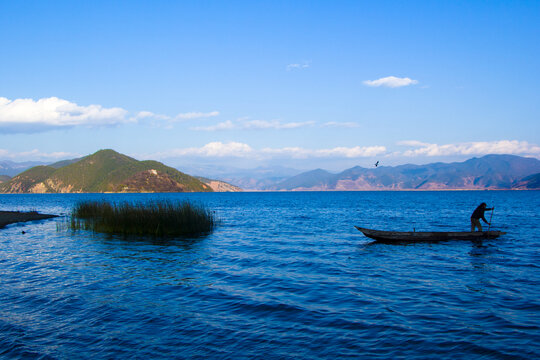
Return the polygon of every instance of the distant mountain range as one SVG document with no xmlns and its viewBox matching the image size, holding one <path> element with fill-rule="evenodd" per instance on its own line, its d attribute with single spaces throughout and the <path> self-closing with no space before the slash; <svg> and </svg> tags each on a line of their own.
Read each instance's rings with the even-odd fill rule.
<svg viewBox="0 0 540 360">
<path fill-rule="evenodd" d="M 35 166 L 13 177 L 5 176 L 7 165 L 11 169 L 22 168 L 30 163 L 0 162 L 0 192 L 160 192 L 183 191 L 237 191 L 248 190 L 293 191 L 358 190 L 458 190 L 510 189 L 523 190 L 540 189 L 540 160 L 510 155 L 489 155 L 479 158 L 473 158 L 463 162 L 445 163 L 435 163 L 423 165 L 380 166 L 372 168 L 354 167 L 338 173 L 333 173 L 320 169 L 305 172 L 283 167 L 260 168 L 248 170 L 219 168 L 215 170 L 213 179 L 206 177 L 194 177 L 155 161 L 139 161 L 111 150 L 101 150 L 94 154 L 79 159 L 65 160 L 53 164 Z"/>
<path fill-rule="evenodd" d="M 393 167 L 382 166 L 374 168 L 353 167 L 337 174 L 319 169 L 299 174 L 286 180 L 270 186 L 267 190 L 404 190 L 423 190 L 490 189 L 539 189 L 540 160 L 510 155 L 488 155 L 483 157 L 470 159 L 464 162 L 448 163 L 435 163 L 424 165 L 404 165 Z"/>
<path fill-rule="evenodd" d="M 15 162 L 7 160 L 2 160 L 0 163 L 0 175 L 12 177 L 34 166 L 44 165 L 47 163 L 39 162 Z"/>
<path fill-rule="evenodd" d="M 93 154 L 82 158 L 60 162 L 46 166 L 42 165 L 33 167 L 0 184 L 0 192 L 9 193 L 66 193 L 89 192 L 200 192 L 213 191 L 211 187 L 197 179 L 156 161 L 139 161 L 111 150 L 101 150 Z"/>
<path fill-rule="evenodd" d="M 254 169 L 215 169 L 205 169 L 205 173 L 210 173 L 213 175 L 205 175 L 208 177 L 216 178 L 228 183 L 233 184 L 238 187 L 247 190 L 263 190 L 271 188 L 274 185 L 288 179 L 293 176 L 300 174 L 302 170 L 293 169 L 281 166 L 274 166 L 270 167 L 258 167 Z M 201 173 L 194 169 L 191 173 Z"/>
<path fill-rule="evenodd" d="M 532 189 L 540 189 L 540 173 L 538 173 L 530 176 L 528 176 L 514 184 L 513 187 L 515 189 L 531 190 Z"/>
</svg>

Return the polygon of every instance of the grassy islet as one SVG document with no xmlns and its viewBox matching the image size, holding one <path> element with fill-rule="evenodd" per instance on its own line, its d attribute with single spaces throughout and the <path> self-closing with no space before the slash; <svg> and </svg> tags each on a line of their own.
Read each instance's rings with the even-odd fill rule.
<svg viewBox="0 0 540 360">
<path fill-rule="evenodd" d="M 201 205 L 189 202 L 155 201 L 142 203 L 132 203 L 128 202 L 114 203 L 103 201 L 84 201 L 76 204 L 72 212 L 69 227 L 74 230 L 82 229 L 111 234 L 136 235 L 147 235 L 159 237 L 188 236 L 200 236 L 210 232 L 216 227 L 216 220 L 213 212 Z"/>
</svg>

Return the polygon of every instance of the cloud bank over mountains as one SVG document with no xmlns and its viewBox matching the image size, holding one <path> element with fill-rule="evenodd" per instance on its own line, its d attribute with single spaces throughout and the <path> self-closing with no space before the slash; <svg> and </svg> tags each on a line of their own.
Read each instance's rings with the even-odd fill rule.
<svg viewBox="0 0 540 360">
<path fill-rule="evenodd" d="M 308 149 L 300 147 L 266 148 L 257 149 L 248 144 L 239 142 L 212 142 L 200 147 L 193 147 L 181 149 L 174 149 L 167 151 L 145 155 L 144 158 L 156 158 L 160 159 L 184 157 L 216 157 L 220 158 L 228 157 L 262 159 L 279 157 L 293 159 L 328 158 L 355 158 L 378 157 L 422 157 L 433 157 L 459 155 L 478 156 L 490 154 L 508 154 L 540 157 L 540 146 L 523 141 L 502 140 L 490 142 L 474 142 L 455 144 L 446 144 L 442 145 L 425 143 L 418 141 L 401 141 L 397 145 L 414 148 L 409 150 L 391 152 L 384 146 L 368 146 L 338 147 L 323 149 Z"/>
<path fill-rule="evenodd" d="M 309 149 L 301 147 L 290 147 L 274 148 L 268 147 L 256 148 L 249 144 L 235 141 L 227 142 L 216 141 L 208 143 L 200 147 L 177 148 L 159 152 L 151 153 L 129 154 L 137 158 L 152 159 L 211 158 L 236 158 L 260 160 L 276 158 L 301 160 L 306 159 L 355 159 L 375 157 L 383 158 L 394 157 L 434 157 L 462 155 L 471 156 L 481 156 L 489 154 L 507 154 L 536 157 L 540 157 L 540 146 L 523 141 L 511 140 L 505 140 L 489 142 L 474 142 L 442 145 L 425 143 L 413 140 L 400 141 L 397 145 L 412 148 L 401 151 L 389 151 L 386 146 L 366 146 L 338 147 L 318 149 Z M 18 160 L 18 159 L 49 160 L 67 159 L 80 156 L 80 154 L 67 152 L 45 152 L 34 149 L 29 151 L 15 152 L 0 148 L 0 158 Z"/>
<path fill-rule="evenodd" d="M 428 157 L 439 156 L 466 155 L 508 154 L 519 155 L 540 156 L 540 146 L 534 144 L 530 144 L 526 141 L 508 140 L 504 140 L 488 142 L 472 142 L 453 144 L 446 144 L 442 145 L 426 143 L 412 140 L 414 141 L 402 141 L 397 144 L 415 148 L 407 150 L 400 154 L 407 157 L 428 156 Z"/>
<path fill-rule="evenodd" d="M 234 141 L 226 142 L 216 141 L 210 142 L 200 147 L 177 148 L 158 152 L 148 153 L 127 154 L 136 158 L 164 160 L 193 158 L 206 159 L 221 159 L 226 158 L 249 159 L 257 161 L 274 159 L 293 160 L 320 159 L 352 159 L 373 158 L 384 159 L 404 157 L 409 158 L 426 158 L 460 156 L 481 156 L 491 154 L 508 154 L 540 158 L 540 146 L 523 141 L 511 140 L 505 140 L 489 142 L 474 142 L 454 144 L 432 144 L 411 140 L 398 142 L 398 146 L 409 148 L 401 151 L 391 151 L 385 146 L 360 146 L 313 149 L 291 146 L 276 148 L 268 147 L 258 148 L 246 143 Z M 39 160 L 44 161 L 74 158 L 80 156 L 80 154 L 69 152 L 46 152 L 35 149 L 27 151 L 11 151 L 0 148 L 0 159 L 11 159 L 15 161 L 30 160 Z"/>
<path fill-rule="evenodd" d="M 306 149 L 298 147 L 268 148 L 256 149 L 247 144 L 238 142 L 229 142 L 225 143 L 217 141 L 209 143 L 199 148 L 194 147 L 181 149 L 175 149 L 164 152 L 149 154 L 144 158 L 156 158 L 160 159 L 182 157 L 186 156 L 207 157 L 231 157 L 261 159 L 273 157 L 282 157 L 299 159 L 314 158 L 341 157 L 351 158 L 375 156 L 383 153 L 387 150 L 384 146 L 364 147 L 359 146 L 350 148 L 344 147 L 339 147 L 328 149 Z"/>
</svg>

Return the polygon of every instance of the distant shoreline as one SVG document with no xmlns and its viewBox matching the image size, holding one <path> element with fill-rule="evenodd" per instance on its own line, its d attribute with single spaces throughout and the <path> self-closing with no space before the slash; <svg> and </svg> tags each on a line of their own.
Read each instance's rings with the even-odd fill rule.
<svg viewBox="0 0 540 360">
<path fill-rule="evenodd" d="M 469 191 L 473 192 L 490 191 L 510 191 L 514 192 L 529 191 L 540 191 L 540 189 L 511 188 L 507 189 L 491 189 L 485 188 L 487 189 L 327 189 L 329 190 L 311 189 L 285 190 L 270 190 L 248 189 L 242 189 L 242 191 L 215 191 L 212 193 L 253 193 L 257 192 L 268 193 L 272 192 L 281 193 L 292 192 L 290 193 L 299 192 L 443 192 L 447 191 L 450 192 Z M 64 195 L 81 194 L 105 194 L 109 195 L 114 194 L 176 194 L 199 193 L 207 193 L 205 192 L 193 191 L 195 192 L 73 192 L 45 193 L 47 192 L 39 193 L 14 193 L 0 192 L 0 195 L 59 195 L 66 194 Z"/>
<path fill-rule="evenodd" d="M 10 224 L 14 223 L 31 221 L 47 219 L 51 218 L 58 217 L 58 215 L 44 214 L 37 213 L 36 211 L 25 212 L 13 211 L 0 211 L 0 229 L 1 229 Z"/>
<path fill-rule="evenodd" d="M 303 189 L 301 190 L 263 190 L 247 189 L 243 189 L 242 191 L 236 193 L 263 192 L 269 192 L 284 193 L 289 192 L 293 193 L 298 192 L 443 192 L 447 191 L 450 192 L 469 191 L 473 192 L 488 191 L 511 191 L 515 192 L 526 191 L 539 191 L 540 189 L 348 189 L 350 190 L 344 189 L 318 190 Z"/>
</svg>

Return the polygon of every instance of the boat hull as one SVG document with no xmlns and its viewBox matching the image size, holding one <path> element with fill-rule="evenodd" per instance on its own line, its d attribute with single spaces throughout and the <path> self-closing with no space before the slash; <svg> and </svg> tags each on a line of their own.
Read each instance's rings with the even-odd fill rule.
<svg viewBox="0 0 540 360">
<path fill-rule="evenodd" d="M 358 230 L 362 232 L 365 236 L 380 242 L 419 242 L 453 240 L 470 240 L 493 239 L 505 234 L 507 232 L 495 231 L 471 232 L 407 232 L 385 231 L 363 228 L 355 226 Z"/>
</svg>

